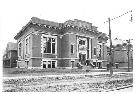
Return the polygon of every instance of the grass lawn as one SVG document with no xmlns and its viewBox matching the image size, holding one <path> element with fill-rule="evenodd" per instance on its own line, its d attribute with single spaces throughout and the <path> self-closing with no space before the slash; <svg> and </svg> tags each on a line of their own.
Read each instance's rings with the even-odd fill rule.
<svg viewBox="0 0 135 94">
<path fill-rule="evenodd" d="M 107 91 L 111 89 L 125 87 L 123 86 L 133 85 L 133 74 L 131 73 L 121 73 L 113 74 L 110 78 L 110 75 L 108 74 L 104 74 L 104 72 L 101 74 L 93 75 L 89 74 L 71 75 L 61 75 L 53 76 L 47 77 L 49 76 L 37 77 L 34 76 L 30 78 L 22 77 L 24 78 L 13 79 L 15 78 L 7 79 L 3 79 L 3 92 L 70 92 L 74 91 L 85 92 L 100 92 Z"/>
<path fill-rule="evenodd" d="M 88 69 L 90 68 L 84 69 L 68 69 L 62 68 L 48 69 L 30 69 L 16 68 L 3 68 L 3 76 L 6 77 L 12 77 L 17 76 L 15 77 L 22 76 L 27 76 L 31 75 L 34 76 L 38 76 L 42 75 L 40 76 L 45 75 L 54 75 L 59 74 L 57 75 L 66 74 L 80 74 L 84 73 L 99 72 L 110 72 L 105 69 Z M 118 69 L 113 69 L 115 73 L 116 72 L 127 72 L 128 69 L 126 68 L 120 68 Z M 132 71 L 132 69 L 129 70 Z"/>
</svg>

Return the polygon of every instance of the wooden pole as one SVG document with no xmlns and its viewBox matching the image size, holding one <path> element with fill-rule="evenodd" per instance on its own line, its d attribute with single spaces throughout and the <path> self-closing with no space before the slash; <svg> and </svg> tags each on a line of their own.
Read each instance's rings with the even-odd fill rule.
<svg viewBox="0 0 135 94">
<path fill-rule="evenodd" d="M 111 32 L 110 22 L 110 18 L 108 18 L 109 26 L 109 34 L 110 46 L 110 62 L 109 63 L 110 67 L 109 65 L 110 69 L 110 75 L 111 77 L 113 73 L 113 69 L 112 66 L 113 62 L 112 49 L 112 45 Z"/>
<path fill-rule="evenodd" d="M 130 47 L 130 38 L 128 41 L 128 73 L 130 71 L 129 66 L 130 60 L 130 56 L 129 58 L 130 54 L 129 56 L 130 49 L 129 45 Z"/>
</svg>

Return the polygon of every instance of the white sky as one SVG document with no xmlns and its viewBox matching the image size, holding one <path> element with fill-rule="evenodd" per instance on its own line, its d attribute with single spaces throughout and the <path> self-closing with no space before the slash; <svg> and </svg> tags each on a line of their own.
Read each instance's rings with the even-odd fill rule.
<svg viewBox="0 0 135 94">
<path fill-rule="evenodd" d="M 105 23 L 103 22 L 108 20 L 108 17 L 113 18 L 122 14 L 130 10 L 133 10 L 133 16 L 134 22 L 131 23 L 129 20 L 130 20 L 130 15 L 132 14 L 128 14 L 116 20 L 111 22 L 112 36 L 112 38 L 118 37 L 119 38 L 126 39 L 133 38 L 135 29 L 133 26 L 135 22 L 135 5 L 134 0 L 0 0 L 0 43 L 1 41 L 0 49 L 2 53 L 6 46 L 7 42 L 15 42 L 14 37 L 24 25 L 26 25 L 29 20 L 34 16 L 39 18 L 57 22 L 63 22 L 70 19 L 72 20 L 74 19 L 78 19 L 86 21 L 93 23 L 93 25 L 97 26 L 100 32 L 104 32 L 108 34 L 108 23 L 103 24 Z M 0 59 L 2 56 L 2 54 L 0 54 Z"/>
</svg>

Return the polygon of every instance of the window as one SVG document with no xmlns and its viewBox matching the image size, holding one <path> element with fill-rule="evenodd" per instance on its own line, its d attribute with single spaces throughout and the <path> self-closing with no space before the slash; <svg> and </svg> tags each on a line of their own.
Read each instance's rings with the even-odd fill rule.
<svg viewBox="0 0 135 94">
<path fill-rule="evenodd" d="M 56 66 L 56 61 L 48 60 L 47 61 L 43 61 L 43 68 L 55 68 Z"/>
<path fill-rule="evenodd" d="M 71 44 L 71 54 L 75 53 L 74 52 L 74 46 L 75 45 Z"/>
<path fill-rule="evenodd" d="M 57 61 L 52 61 L 52 68 L 55 68 L 55 62 Z"/>
<path fill-rule="evenodd" d="M 85 40 L 79 40 L 79 44 L 81 45 L 85 45 Z"/>
<path fill-rule="evenodd" d="M 44 61 L 43 64 L 43 68 L 46 68 L 46 61 Z"/>
<path fill-rule="evenodd" d="M 30 48 L 29 50 L 30 44 L 30 37 L 28 37 L 30 36 L 26 37 L 25 42 L 25 54 L 29 54 L 29 52 Z"/>
<path fill-rule="evenodd" d="M 52 38 L 52 53 L 55 53 L 55 38 Z"/>
<path fill-rule="evenodd" d="M 26 39 L 26 54 L 28 54 L 28 39 Z"/>
<path fill-rule="evenodd" d="M 22 44 L 20 42 L 19 44 L 19 48 L 18 46 L 19 52 L 19 56 L 21 56 L 21 48 Z"/>
<path fill-rule="evenodd" d="M 94 54 L 95 56 L 97 52 L 95 51 L 98 49 L 94 48 Z"/>
<path fill-rule="evenodd" d="M 43 36 L 43 53 L 50 53 L 55 54 L 56 52 L 56 38 Z"/>
<path fill-rule="evenodd" d="M 79 63 L 82 59 L 81 53 L 80 52 L 79 55 Z"/>
<path fill-rule="evenodd" d="M 101 53 L 102 55 L 101 50 L 101 46 L 102 48 L 101 44 L 98 44 L 97 47 L 97 53 L 98 57 L 101 57 Z"/>
<path fill-rule="evenodd" d="M 71 66 L 73 69 L 74 66 L 74 62 L 76 61 L 71 61 Z"/>
<path fill-rule="evenodd" d="M 48 61 L 48 68 L 51 68 L 51 61 Z"/>
<path fill-rule="evenodd" d="M 101 57 L 101 44 L 100 47 L 99 57 Z"/>
</svg>

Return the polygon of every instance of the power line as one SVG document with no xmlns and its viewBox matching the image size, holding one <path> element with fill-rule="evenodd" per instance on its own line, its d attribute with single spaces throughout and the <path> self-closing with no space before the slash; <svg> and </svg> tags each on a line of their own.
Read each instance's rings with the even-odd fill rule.
<svg viewBox="0 0 135 94">
<path fill-rule="evenodd" d="M 110 20 L 110 21 L 115 20 L 121 17 L 133 12 L 133 10 L 129 10 L 131 11 L 128 11 L 119 16 L 115 17 L 111 19 Z M 133 21 L 133 17 L 131 13 L 131 17 L 130 21 L 132 22 Z M 109 21 L 105 21 L 104 23 L 108 22 Z"/>
</svg>

